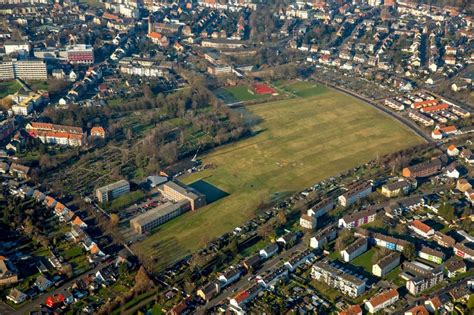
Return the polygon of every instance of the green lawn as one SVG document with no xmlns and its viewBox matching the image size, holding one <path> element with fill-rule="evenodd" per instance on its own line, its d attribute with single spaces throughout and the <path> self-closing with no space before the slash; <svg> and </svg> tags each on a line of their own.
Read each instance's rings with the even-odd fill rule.
<svg viewBox="0 0 474 315">
<path fill-rule="evenodd" d="M 113 210 L 120 210 L 125 208 L 143 199 L 145 195 L 142 191 L 138 190 L 137 191 L 133 191 L 125 194 L 112 201 L 112 202 L 109 208 Z"/>
<path fill-rule="evenodd" d="M 187 213 L 158 228 L 157 233 L 138 244 L 137 248 L 158 259 L 157 269 L 196 250 L 216 237 L 235 228 L 254 216 L 256 208 L 264 201 L 270 201 L 287 196 L 305 188 L 323 179 L 382 155 L 418 144 L 422 141 L 398 122 L 393 120 L 371 107 L 350 97 L 331 90 L 327 90 L 316 96 L 276 101 L 248 107 L 251 114 L 261 117 L 262 121 L 257 127 L 261 132 L 250 138 L 218 148 L 200 157 L 204 163 L 212 163 L 217 167 L 189 175 L 180 179 L 187 183 L 202 179 L 230 195 L 196 211 Z"/>
<path fill-rule="evenodd" d="M 0 98 L 2 98 L 11 94 L 13 94 L 17 92 L 21 87 L 21 84 L 19 83 L 15 80 L 16 81 L 10 81 L 0 82 Z"/>
<path fill-rule="evenodd" d="M 350 263 L 356 266 L 359 266 L 363 268 L 368 272 L 371 273 L 372 271 L 372 258 L 375 253 L 376 249 L 377 248 L 373 247 L 371 249 L 359 256 L 352 260 Z"/>
<path fill-rule="evenodd" d="M 314 82 L 304 81 L 298 81 L 288 82 L 285 81 L 281 82 L 276 82 L 275 87 L 281 90 L 283 90 L 297 96 L 302 97 L 312 97 L 327 92 L 327 88 L 323 86 L 315 84 Z"/>
<path fill-rule="evenodd" d="M 257 100 L 272 97 L 268 95 L 253 94 L 249 92 L 249 85 L 241 85 L 239 86 L 231 87 L 219 89 L 215 92 L 218 97 L 222 99 L 227 103 L 243 102 Z"/>
</svg>

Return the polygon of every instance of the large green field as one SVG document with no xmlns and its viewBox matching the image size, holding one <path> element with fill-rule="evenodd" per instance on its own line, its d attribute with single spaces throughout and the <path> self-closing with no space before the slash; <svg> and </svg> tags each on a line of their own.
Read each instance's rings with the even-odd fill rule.
<svg viewBox="0 0 474 315">
<path fill-rule="evenodd" d="M 200 157 L 204 163 L 213 163 L 215 168 L 188 175 L 180 179 L 188 184 L 202 179 L 228 194 L 228 195 L 194 212 L 187 213 L 159 227 L 155 233 L 136 246 L 143 251 L 159 259 L 158 268 L 196 250 L 216 237 L 240 225 L 253 216 L 261 201 L 269 201 L 278 196 L 286 196 L 303 189 L 323 179 L 384 154 L 415 145 L 422 141 L 402 125 L 369 106 L 353 98 L 319 86 L 310 87 L 306 84 L 296 83 L 285 87 L 295 95 L 303 94 L 307 97 L 294 97 L 288 100 L 276 101 L 248 107 L 249 113 L 260 117 L 261 121 L 255 128 L 261 131 L 254 136 L 238 142 L 218 148 Z"/>
<path fill-rule="evenodd" d="M 0 98 L 2 98 L 8 95 L 16 93 L 21 87 L 20 82 L 19 84 L 16 80 L 14 81 L 10 81 L 0 82 Z"/>
</svg>

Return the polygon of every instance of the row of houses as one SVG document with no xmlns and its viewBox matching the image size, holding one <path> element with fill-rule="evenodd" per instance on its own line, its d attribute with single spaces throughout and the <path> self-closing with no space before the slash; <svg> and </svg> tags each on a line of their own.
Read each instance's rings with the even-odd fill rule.
<svg viewBox="0 0 474 315">
<path fill-rule="evenodd" d="M 62 125 L 40 122 L 31 122 L 26 125 L 25 129 L 31 137 L 39 139 L 42 143 L 63 145 L 70 146 L 83 146 L 86 142 L 86 132 L 80 127 Z M 103 127 L 98 126 L 92 128 L 90 131 L 91 136 L 94 137 L 105 138 L 105 131 Z"/>
</svg>

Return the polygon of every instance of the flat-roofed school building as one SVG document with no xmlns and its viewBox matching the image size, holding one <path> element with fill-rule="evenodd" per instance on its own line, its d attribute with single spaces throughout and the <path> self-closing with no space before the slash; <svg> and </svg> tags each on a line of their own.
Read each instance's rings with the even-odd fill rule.
<svg viewBox="0 0 474 315">
<path fill-rule="evenodd" d="M 130 225 L 133 230 L 139 234 L 142 234 L 153 229 L 166 222 L 180 215 L 185 212 L 190 210 L 190 203 L 187 199 L 183 199 L 177 203 L 167 202 L 152 209 L 130 220 Z"/>
<path fill-rule="evenodd" d="M 206 196 L 194 189 L 177 181 L 170 181 L 162 185 L 157 189 L 162 193 L 164 197 L 171 200 L 176 202 L 180 201 L 184 199 L 189 201 L 191 205 L 191 208 L 193 211 L 197 209 L 206 205 Z"/>
<path fill-rule="evenodd" d="M 96 190 L 96 197 L 99 202 L 102 203 L 108 202 L 126 193 L 130 192 L 130 184 L 128 181 L 124 180 L 120 180 L 120 181 L 115 182 L 105 186 L 101 187 Z"/>
</svg>

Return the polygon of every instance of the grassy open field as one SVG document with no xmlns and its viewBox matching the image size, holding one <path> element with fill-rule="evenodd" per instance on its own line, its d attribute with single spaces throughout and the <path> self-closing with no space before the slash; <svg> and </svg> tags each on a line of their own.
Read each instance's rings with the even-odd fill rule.
<svg viewBox="0 0 474 315">
<path fill-rule="evenodd" d="M 14 81 L 10 81 L 0 82 L 0 98 L 2 98 L 8 95 L 16 93 L 21 87 L 20 82 L 19 84 L 16 80 Z"/>
<path fill-rule="evenodd" d="M 249 92 L 249 87 L 246 85 L 240 85 L 238 86 L 230 87 L 218 89 L 215 93 L 221 99 L 227 104 L 231 104 L 231 103 L 251 101 L 263 99 L 272 97 L 268 95 L 253 94 Z"/>
<path fill-rule="evenodd" d="M 420 143 L 421 140 L 399 123 L 391 119 L 369 106 L 343 94 L 317 86 L 310 87 L 299 83 L 285 86 L 295 94 L 312 95 L 305 97 L 299 97 L 247 107 L 251 115 L 259 116 L 262 120 L 256 127 L 260 132 L 250 138 L 218 148 L 200 157 L 204 163 L 212 163 L 217 167 L 189 175 L 180 179 L 187 183 L 203 180 L 215 186 L 228 195 L 194 212 L 185 214 L 158 228 L 155 234 L 147 238 L 136 246 L 143 251 L 159 259 L 158 268 L 194 251 L 221 234 L 231 230 L 252 217 L 261 202 L 283 197 L 303 189 L 325 178 L 375 158 L 378 154 L 382 155 Z"/>
</svg>

